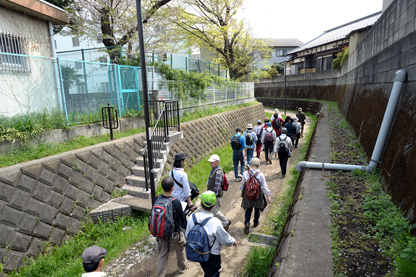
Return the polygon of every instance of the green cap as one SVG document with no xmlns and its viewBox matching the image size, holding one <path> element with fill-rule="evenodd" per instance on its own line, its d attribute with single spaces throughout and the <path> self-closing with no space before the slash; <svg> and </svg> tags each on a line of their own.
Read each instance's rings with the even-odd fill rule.
<svg viewBox="0 0 416 277">
<path fill-rule="evenodd" d="M 209 190 L 205 192 L 201 195 L 201 203 L 205 206 L 209 208 L 215 205 L 217 201 L 215 193 L 212 191 Z"/>
</svg>

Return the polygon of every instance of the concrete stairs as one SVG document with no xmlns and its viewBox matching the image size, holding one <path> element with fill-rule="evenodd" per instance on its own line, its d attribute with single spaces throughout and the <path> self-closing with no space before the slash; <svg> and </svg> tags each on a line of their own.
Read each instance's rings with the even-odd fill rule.
<svg viewBox="0 0 416 277">
<path fill-rule="evenodd" d="M 95 222 L 99 218 L 103 221 L 114 219 L 113 210 L 116 215 L 120 215 L 120 208 L 124 211 L 123 215 L 131 214 L 131 210 L 150 211 L 152 206 L 151 203 L 151 192 L 150 187 L 146 190 L 145 174 L 143 157 L 141 156 L 136 159 L 135 166 L 131 168 L 131 175 L 125 178 L 126 182 L 122 189 L 127 190 L 127 195 L 119 198 L 113 199 L 90 212 L 91 216 Z M 167 138 L 166 142 L 164 143 L 154 166 L 154 177 L 155 189 L 156 189 L 161 178 L 162 173 L 166 163 L 170 149 L 175 142 L 183 138 L 183 132 L 170 131 L 170 134 Z"/>
</svg>

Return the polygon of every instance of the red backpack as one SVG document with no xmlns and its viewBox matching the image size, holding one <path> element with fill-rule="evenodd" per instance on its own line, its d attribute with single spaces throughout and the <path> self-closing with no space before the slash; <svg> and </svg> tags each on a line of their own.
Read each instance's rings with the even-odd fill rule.
<svg viewBox="0 0 416 277">
<path fill-rule="evenodd" d="M 163 197 L 160 194 L 155 200 L 151 213 L 149 217 L 149 229 L 152 235 L 156 237 L 167 238 L 172 237 L 174 230 L 173 207 L 172 202 L 175 198 L 170 197 L 168 198 Z"/>
<path fill-rule="evenodd" d="M 229 186 L 229 185 L 226 174 L 224 171 L 224 179 L 222 185 L 222 189 L 223 191 L 227 191 Z"/>
<path fill-rule="evenodd" d="M 248 172 L 250 176 L 248 180 L 245 185 L 244 189 L 244 193 L 247 199 L 250 200 L 255 200 L 259 197 L 260 191 L 260 189 L 258 181 L 256 177 L 260 172 L 261 171 L 257 171 L 254 175 L 251 170 L 248 170 Z"/>
</svg>

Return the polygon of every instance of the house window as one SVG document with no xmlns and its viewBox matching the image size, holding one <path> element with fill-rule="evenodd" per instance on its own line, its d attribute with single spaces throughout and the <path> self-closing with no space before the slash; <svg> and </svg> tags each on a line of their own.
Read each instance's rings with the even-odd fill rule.
<svg viewBox="0 0 416 277">
<path fill-rule="evenodd" d="M 22 72 L 27 72 L 29 67 L 28 57 L 24 56 L 26 53 L 26 39 L 21 36 L 7 32 L 0 31 L 0 67 L 3 71 Z"/>
<path fill-rule="evenodd" d="M 80 45 L 79 38 L 77 37 L 72 37 L 72 41 L 73 47 L 79 47 Z"/>
<path fill-rule="evenodd" d="M 75 62 L 75 68 L 78 69 L 78 70 L 83 68 L 83 63 L 81 62 Z"/>
<path fill-rule="evenodd" d="M 81 84 L 83 85 L 77 85 L 76 88 L 77 93 L 80 94 L 85 93 L 85 85 Z"/>
<path fill-rule="evenodd" d="M 107 57 L 101 57 L 99 58 L 99 62 L 100 64 L 101 62 L 100 67 L 106 67 L 107 65 Z"/>
<path fill-rule="evenodd" d="M 287 56 L 288 49 L 287 51 L 287 49 L 279 49 L 277 50 L 276 51 L 276 56 L 279 57 L 283 57 Z"/>
</svg>

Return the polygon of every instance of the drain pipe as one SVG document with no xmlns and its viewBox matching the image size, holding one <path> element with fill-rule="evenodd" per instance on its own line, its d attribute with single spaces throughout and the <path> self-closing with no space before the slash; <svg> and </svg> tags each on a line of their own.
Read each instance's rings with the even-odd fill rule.
<svg viewBox="0 0 416 277">
<path fill-rule="evenodd" d="M 400 96 L 404 83 L 407 77 L 407 72 L 404 70 L 398 70 L 396 73 L 396 77 L 393 86 L 392 90 L 386 109 L 383 119 L 376 142 L 372 155 L 369 166 L 358 165 L 336 164 L 330 163 L 308 162 L 304 161 L 300 162 L 296 165 L 296 171 L 302 172 L 303 168 L 336 170 L 351 171 L 357 170 L 366 171 L 371 171 L 379 165 L 381 157 L 393 119 L 395 112 Z"/>
</svg>

